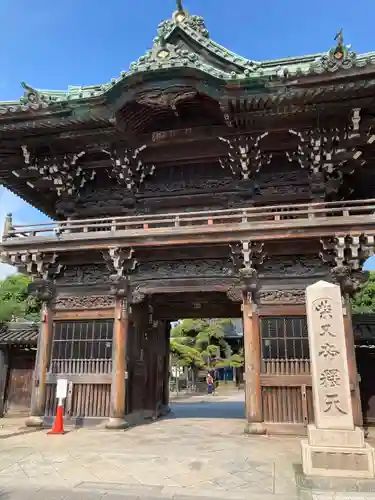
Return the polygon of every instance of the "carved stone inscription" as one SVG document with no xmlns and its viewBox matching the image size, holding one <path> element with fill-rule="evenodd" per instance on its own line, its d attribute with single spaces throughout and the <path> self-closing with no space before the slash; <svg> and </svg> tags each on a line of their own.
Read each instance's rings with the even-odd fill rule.
<svg viewBox="0 0 375 500">
<path fill-rule="evenodd" d="M 319 429 L 341 429 L 354 430 L 349 379 L 341 294 L 339 286 L 324 281 L 320 281 L 306 288 L 306 305 L 312 373 L 312 382 L 314 402 L 315 425 Z"/>
</svg>

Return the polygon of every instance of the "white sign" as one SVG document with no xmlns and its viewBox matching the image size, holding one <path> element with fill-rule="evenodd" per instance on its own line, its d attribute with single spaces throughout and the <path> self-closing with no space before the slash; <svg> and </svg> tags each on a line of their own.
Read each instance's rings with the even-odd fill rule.
<svg viewBox="0 0 375 500">
<path fill-rule="evenodd" d="M 68 387 L 68 380 L 66 379 L 59 379 L 57 380 L 56 393 L 56 398 L 59 399 L 64 399 L 67 397 Z"/>
<path fill-rule="evenodd" d="M 172 366 L 171 369 L 172 376 L 176 378 L 181 376 L 182 374 L 183 376 L 183 368 L 181 367 Z"/>
</svg>

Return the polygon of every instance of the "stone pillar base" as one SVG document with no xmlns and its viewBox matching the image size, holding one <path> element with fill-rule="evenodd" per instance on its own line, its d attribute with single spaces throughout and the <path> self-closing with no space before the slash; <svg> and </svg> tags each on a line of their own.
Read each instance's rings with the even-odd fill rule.
<svg viewBox="0 0 375 500">
<path fill-rule="evenodd" d="M 44 418 L 40 416 L 35 416 L 31 415 L 26 419 L 25 424 L 28 427 L 40 428 L 41 427 L 44 425 Z"/>
<path fill-rule="evenodd" d="M 266 434 L 266 430 L 262 422 L 247 422 L 244 430 L 245 434 L 258 435 L 262 435 Z"/>
<path fill-rule="evenodd" d="M 364 442 L 364 434 L 361 428 L 356 428 L 353 430 L 319 429 L 312 425 L 308 425 L 308 440 L 301 441 L 302 455 L 302 465 L 304 474 L 308 476 L 312 476 L 362 478 L 374 478 L 374 449 L 368 444 Z"/>
<path fill-rule="evenodd" d="M 118 430 L 125 429 L 129 427 L 129 425 L 124 419 L 120 418 L 109 418 L 105 425 L 106 429 L 113 430 Z"/>
</svg>

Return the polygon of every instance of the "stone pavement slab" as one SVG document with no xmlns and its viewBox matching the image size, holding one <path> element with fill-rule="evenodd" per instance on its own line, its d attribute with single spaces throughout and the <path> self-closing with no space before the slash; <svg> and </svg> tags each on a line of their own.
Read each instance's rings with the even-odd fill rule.
<svg viewBox="0 0 375 500">
<path fill-rule="evenodd" d="M 99 428 L 73 430 L 65 435 L 49 436 L 45 431 L 14 436 L 0 441 L 0 489 L 4 492 L 0 499 L 14 500 L 18 498 L 34 499 L 87 498 L 152 498 L 184 500 L 210 498 L 233 500 L 294 500 L 296 496 L 293 463 L 300 463 L 300 438 L 289 437 L 244 436 L 243 405 L 243 394 L 220 401 L 194 403 L 186 412 L 184 404 L 176 404 L 169 418 L 121 431 L 110 431 Z M 212 413 L 208 419 L 210 408 Z"/>
</svg>

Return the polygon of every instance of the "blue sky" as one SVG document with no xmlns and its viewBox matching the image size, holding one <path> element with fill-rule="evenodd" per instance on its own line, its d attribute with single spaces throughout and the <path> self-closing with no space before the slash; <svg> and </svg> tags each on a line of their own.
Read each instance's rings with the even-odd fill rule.
<svg viewBox="0 0 375 500">
<path fill-rule="evenodd" d="M 159 22 L 170 17 L 176 5 L 175 0 L 109 0 L 105 2 L 88 0 L 0 0 L 0 18 L 2 22 L 0 33 L 0 100 L 18 99 L 23 93 L 19 82 L 24 81 L 34 87 L 43 89 L 66 89 L 68 85 L 81 85 L 107 82 L 122 71 L 128 69 L 130 63 L 143 54 L 152 44 Z M 350 44 L 357 53 L 375 50 L 374 26 L 375 8 L 374 0 L 343 1 L 339 2 L 324 0 L 305 1 L 299 0 L 272 0 L 254 2 L 249 0 L 185 0 L 184 5 L 191 13 L 202 15 L 213 39 L 232 50 L 250 59 L 258 60 L 300 55 L 327 51 L 333 44 L 333 39 L 339 28 L 343 28 L 345 44 Z M 4 189 L 0 187 L 0 228 L 6 212 L 12 212 L 16 223 L 42 222 L 46 217 Z M 4 276 L 10 269 L 0 264 L 0 277 Z"/>
</svg>

